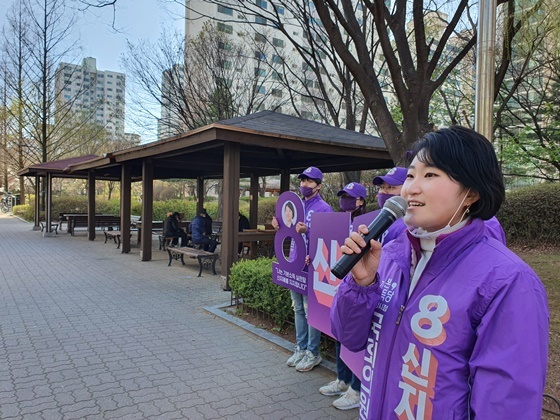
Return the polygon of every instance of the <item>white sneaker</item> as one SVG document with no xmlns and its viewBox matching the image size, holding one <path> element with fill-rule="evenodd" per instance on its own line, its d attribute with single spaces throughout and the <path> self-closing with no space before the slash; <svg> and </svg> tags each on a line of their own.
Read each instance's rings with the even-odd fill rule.
<svg viewBox="0 0 560 420">
<path fill-rule="evenodd" d="M 338 379 L 333 381 L 326 385 L 319 388 L 319 392 L 323 395 L 328 396 L 335 396 L 343 394 L 350 386 L 343 381 Z"/>
<path fill-rule="evenodd" d="M 291 367 L 295 366 L 304 358 L 305 354 L 305 350 L 300 350 L 297 346 L 296 349 L 294 353 L 287 361 L 287 365 Z"/>
<path fill-rule="evenodd" d="M 304 358 L 296 365 L 295 370 L 302 372 L 306 372 L 312 370 L 313 368 L 321 363 L 322 359 L 321 355 L 314 356 L 313 353 L 306 349 Z"/>
<path fill-rule="evenodd" d="M 343 410 L 348 410 L 360 407 L 360 392 L 356 391 L 351 388 L 347 388 L 349 389 L 339 398 L 333 401 L 333 406 L 338 409 Z"/>
</svg>

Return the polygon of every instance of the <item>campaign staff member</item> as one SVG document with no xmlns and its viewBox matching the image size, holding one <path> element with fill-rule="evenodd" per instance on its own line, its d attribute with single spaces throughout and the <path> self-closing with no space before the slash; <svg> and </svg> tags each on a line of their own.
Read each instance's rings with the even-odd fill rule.
<svg viewBox="0 0 560 420">
<path fill-rule="evenodd" d="M 308 324 L 307 317 L 307 313 L 308 305 L 307 296 L 290 289 L 294 311 L 297 346 L 293 354 L 287 361 L 287 366 L 294 367 L 297 371 L 304 372 L 309 371 L 321 363 L 322 358 L 319 352 L 319 348 L 321 336 L 321 332 Z M 323 174 L 317 167 L 309 167 L 297 176 L 300 180 L 300 192 L 303 197 L 304 211 L 305 222 L 297 221 L 296 228 L 296 233 L 305 235 L 306 252 L 308 256 L 309 236 L 311 228 L 311 215 L 315 212 L 333 212 L 332 208 L 321 198 L 320 191 L 322 187 Z M 275 229 L 278 229 L 278 220 L 273 216 L 272 223 Z M 288 215 L 284 214 L 284 218 Z"/>
<path fill-rule="evenodd" d="M 377 194 L 377 199 L 379 207 L 382 209 L 387 200 L 394 196 L 399 196 L 407 175 L 407 169 L 403 167 L 394 167 L 388 171 L 386 175 L 374 177 L 372 183 L 378 189 Z M 397 237 L 406 229 L 402 219 L 397 219 L 383 234 L 379 242 L 383 245 L 386 244 Z M 373 220 L 381 210 L 376 210 L 372 215 Z"/>
<path fill-rule="evenodd" d="M 505 197 L 503 181 L 492 145 L 481 135 L 467 128 L 453 127 L 427 134 L 414 145 L 407 177 L 400 194 L 409 204 L 404 220 L 409 230 L 382 248 L 376 240 L 340 285 L 331 310 L 332 331 L 339 341 L 351 350 L 365 349 L 360 414 L 369 419 L 405 418 L 412 419 L 541 419 L 542 399 L 546 376 L 549 314 L 544 287 L 534 271 L 501 242 L 489 236 L 484 221 L 494 216 Z M 354 231 L 341 249 L 345 254 L 360 253 L 364 240 Z M 363 224 L 359 229 L 364 234 L 368 228 Z"/>
</svg>

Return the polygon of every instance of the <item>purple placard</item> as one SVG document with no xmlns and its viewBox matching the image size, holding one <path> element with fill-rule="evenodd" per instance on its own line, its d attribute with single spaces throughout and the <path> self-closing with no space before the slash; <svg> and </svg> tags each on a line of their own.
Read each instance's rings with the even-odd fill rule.
<svg viewBox="0 0 560 420">
<path fill-rule="evenodd" d="M 312 263 L 309 268 L 308 279 L 309 288 L 308 297 L 308 318 L 309 324 L 332 337 L 330 322 L 330 307 L 338 285 L 342 281 L 330 274 L 330 268 L 341 257 L 340 248 L 349 234 L 351 222 L 349 213 L 312 213 L 312 227 L 310 239 L 310 256 Z M 364 363 L 365 350 L 357 352 L 353 352 L 341 345 L 341 358 L 356 376 L 361 380 Z M 365 214 L 354 219 L 351 227 L 356 231 L 360 224 L 369 225 L 380 211 Z"/>
<path fill-rule="evenodd" d="M 308 275 L 309 290 L 308 295 L 308 320 L 309 324 L 332 337 L 330 322 L 330 310 L 337 286 L 342 282 L 330 272 L 330 267 L 342 256 L 340 248 L 344 241 L 349 236 L 350 228 L 350 213 L 344 212 L 337 213 L 313 213 L 311 217 L 312 228 L 310 238 L 310 265 Z"/>
<path fill-rule="evenodd" d="M 274 249 L 278 262 L 273 263 L 272 272 L 273 282 L 279 285 L 290 289 L 302 294 L 307 295 L 307 276 L 305 260 L 307 253 L 307 248 L 303 234 L 298 234 L 295 227 L 298 222 L 304 222 L 305 218 L 303 203 L 297 194 L 293 192 L 286 192 L 281 194 L 277 202 L 275 215 L 279 225 L 279 229 L 276 233 L 274 241 Z"/>
</svg>

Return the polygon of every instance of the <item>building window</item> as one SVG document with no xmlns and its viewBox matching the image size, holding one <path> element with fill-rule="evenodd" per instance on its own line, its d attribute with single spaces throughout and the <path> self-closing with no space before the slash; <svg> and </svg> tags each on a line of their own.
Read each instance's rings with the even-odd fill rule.
<svg viewBox="0 0 560 420">
<path fill-rule="evenodd" d="M 260 85 L 260 86 L 255 87 L 255 92 L 259 94 L 265 94 L 266 90 L 264 86 Z"/>
<path fill-rule="evenodd" d="M 256 5 L 259 7 L 263 9 L 267 9 L 267 2 L 264 0 L 256 0 Z"/>
<path fill-rule="evenodd" d="M 275 47 L 279 47 L 281 48 L 285 47 L 285 41 L 277 38 L 273 38 L 273 44 Z"/>
<path fill-rule="evenodd" d="M 272 89 L 271 94 L 273 96 L 278 97 L 282 97 L 283 93 L 281 89 Z"/>
<path fill-rule="evenodd" d="M 278 14 L 280 15 L 284 15 L 285 11 L 284 7 L 280 6 L 277 6 L 276 9 Z"/>
<path fill-rule="evenodd" d="M 233 9 L 220 5 L 218 5 L 218 12 L 221 13 L 228 15 L 233 16 Z"/>
<path fill-rule="evenodd" d="M 264 77 L 266 73 L 265 70 L 257 67 L 254 68 L 254 73 L 255 77 Z"/>
<path fill-rule="evenodd" d="M 256 42 L 260 42 L 262 43 L 266 42 L 266 37 L 264 35 L 257 33 L 255 33 L 255 38 L 254 38 Z"/>
<path fill-rule="evenodd" d="M 277 55 L 273 55 L 272 59 L 273 63 L 278 64 L 283 64 L 284 62 L 283 58 Z"/>
<path fill-rule="evenodd" d="M 230 34 L 234 33 L 233 32 L 233 28 L 232 25 L 228 25 L 221 22 L 218 22 L 217 27 L 218 30 L 225 33 Z"/>
<path fill-rule="evenodd" d="M 266 59 L 266 55 L 263 52 L 259 51 L 255 51 L 254 56 L 255 59 L 260 61 L 264 61 Z"/>
<path fill-rule="evenodd" d="M 267 19 L 263 17 L 259 16 L 257 16 L 255 17 L 255 21 L 257 24 L 261 24 L 266 25 L 267 23 Z"/>
</svg>

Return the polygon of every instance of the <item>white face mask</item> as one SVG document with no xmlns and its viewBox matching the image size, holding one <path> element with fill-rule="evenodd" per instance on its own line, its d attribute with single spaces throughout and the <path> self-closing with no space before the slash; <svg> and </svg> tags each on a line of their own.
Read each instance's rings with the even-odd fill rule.
<svg viewBox="0 0 560 420">
<path fill-rule="evenodd" d="M 467 219 L 465 217 L 469 210 L 469 207 L 466 208 L 460 219 L 458 223 L 451 227 L 451 223 L 461 208 L 464 202 L 470 191 L 470 188 L 469 188 L 459 206 L 445 227 L 432 232 L 429 232 L 424 229 L 420 227 L 414 228 L 411 230 L 409 229 L 410 234 L 415 237 L 421 239 L 434 239 L 443 234 L 448 234 L 453 232 L 459 229 L 464 226 Z"/>
</svg>

